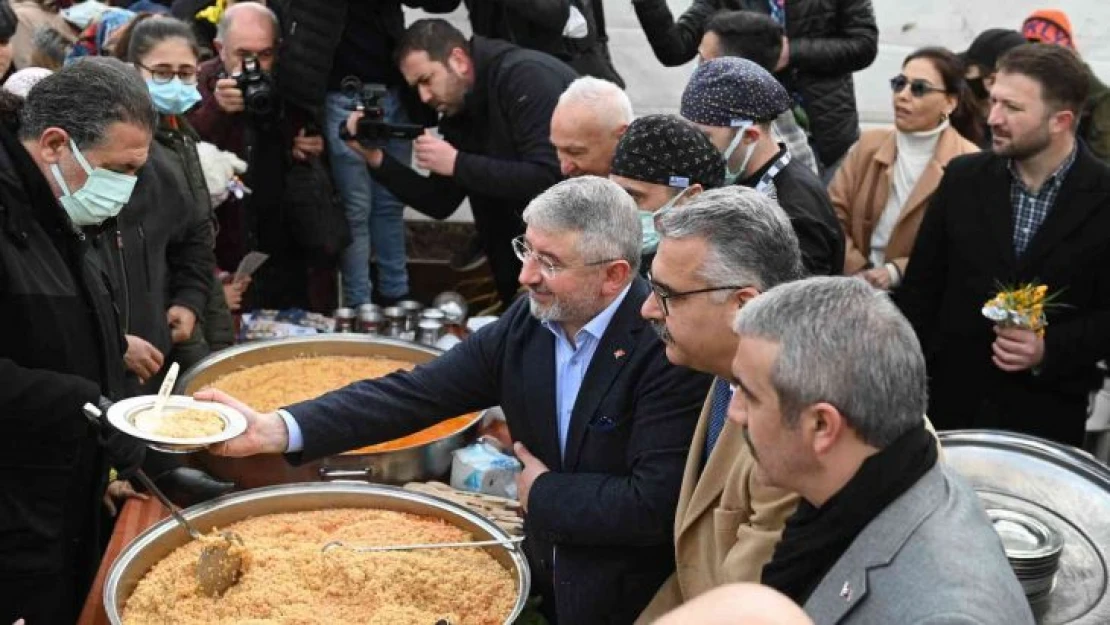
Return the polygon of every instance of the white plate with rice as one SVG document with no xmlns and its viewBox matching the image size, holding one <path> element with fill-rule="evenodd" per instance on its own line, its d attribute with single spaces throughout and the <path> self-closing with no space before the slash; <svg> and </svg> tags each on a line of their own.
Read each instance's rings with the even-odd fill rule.
<svg viewBox="0 0 1110 625">
<path fill-rule="evenodd" d="M 169 397 L 160 416 L 152 414 L 156 395 L 147 395 L 130 398 L 113 404 L 108 410 L 107 417 L 112 426 L 127 435 L 147 442 L 152 449 L 172 453 L 191 453 L 238 436 L 246 431 L 246 418 L 237 410 L 221 403 L 199 401 L 187 396 L 173 395 Z"/>
</svg>

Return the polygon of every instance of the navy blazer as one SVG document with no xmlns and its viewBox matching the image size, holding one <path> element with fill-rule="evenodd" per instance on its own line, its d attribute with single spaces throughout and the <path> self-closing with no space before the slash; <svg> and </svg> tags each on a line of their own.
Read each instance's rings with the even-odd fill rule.
<svg viewBox="0 0 1110 625">
<path fill-rule="evenodd" d="M 663 344 L 638 311 L 650 291 L 646 281 L 637 277 L 607 328 L 589 366 L 571 416 L 565 458 L 560 455 L 555 408 L 555 336 L 530 314 L 527 298 L 521 298 L 502 316 L 432 362 L 378 379 L 362 381 L 288 409 L 303 430 L 304 450 L 289 460 L 301 462 L 404 436 L 456 415 L 496 405 L 502 406 L 513 439 L 521 442 L 552 470 L 540 476 L 532 486 L 524 532 L 535 588 L 544 598 L 545 612 L 570 625 L 633 622 L 674 567 L 673 522 L 687 452 L 711 377 L 668 363 Z"/>
</svg>

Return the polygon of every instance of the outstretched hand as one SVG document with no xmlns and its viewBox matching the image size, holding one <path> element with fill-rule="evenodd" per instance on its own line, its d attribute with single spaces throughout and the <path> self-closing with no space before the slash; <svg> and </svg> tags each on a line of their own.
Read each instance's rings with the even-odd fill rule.
<svg viewBox="0 0 1110 625">
<path fill-rule="evenodd" d="M 244 433 L 230 440 L 210 446 L 208 450 L 215 455 L 233 457 L 243 457 L 261 454 L 269 454 L 284 453 L 288 447 L 288 433 L 284 420 L 276 413 L 258 413 L 244 403 L 219 390 L 213 389 L 205 389 L 195 394 L 194 399 L 222 403 L 241 413 L 246 418 L 247 428 Z"/>
</svg>

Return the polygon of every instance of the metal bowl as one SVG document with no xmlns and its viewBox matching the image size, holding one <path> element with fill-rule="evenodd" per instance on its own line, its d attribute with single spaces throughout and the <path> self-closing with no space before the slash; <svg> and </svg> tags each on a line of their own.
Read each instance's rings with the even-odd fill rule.
<svg viewBox="0 0 1110 625">
<path fill-rule="evenodd" d="M 291 484 L 257 489 L 229 495 L 185 509 L 182 513 L 203 533 L 215 527 L 223 528 L 237 521 L 265 514 L 306 511 L 340 507 L 384 509 L 439 518 L 472 533 L 475 539 L 508 541 L 511 537 L 491 521 L 452 502 L 429 495 L 387 486 L 360 484 Z M 113 625 L 121 625 L 122 608 L 138 583 L 151 567 L 191 539 L 173 519 L 165 519 L 140 534 L 121 553 L 108 572 L 103 597 L 106 614 Z M 516 580 L 517 594 L 513 610 L 505 621 L 506 625 L 515 621 L 524 608 L 529 594 L 531 579 L 526 559 L 520 547 L 493 547 L 486 549 Z"/>
<path fill-rule="evenodd" d="M 482 411 L 462 430 L 421 445 L 390 451 L 341 454 L 294 468 L 279 456 L 258 456 L 246 458 L 224 458 L 201 452 L 192 457 L 192 462 L 214 475 L 234 482 L 242 488 L 253 488 L 287 483 L 342 479 L 397 484 L 441 478 L 451 469 L 452 452 L 475 441 L 486 413 Z M 420 364 L 434 359 L 443 352 L 435 348 L 404 341 L 353 334 L 338 334 L 286 338 L 243 344 L 215 353 L 192 367 L 178 381 L 174 392 L 189 395 L 211 384 L 221 376 L 253 366 L 300 357 L 333 356 L 381 357 Z"/>
<path fill-rule="evenodd" d="M 1047 588 L 1043 598 L 1030 599 L 1040 625 L 1104 625 L 1110 621 L 1110 525 L 1105 520 L 1110 517 L 1110 468 L 1080 450 L 1027 435 L 991 430 L 966 430 L 939 432 L 947 463 L 969 480 L 987 509 L 1003 509 L 1018 512 L 1037 519 L 1063 540 L 1055 586 Z"/>
</svg>

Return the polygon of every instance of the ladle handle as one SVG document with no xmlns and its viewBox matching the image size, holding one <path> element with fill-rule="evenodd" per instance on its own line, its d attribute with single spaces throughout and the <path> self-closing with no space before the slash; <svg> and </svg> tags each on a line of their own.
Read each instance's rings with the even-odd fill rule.
<svg viewBox="0 0 1110 625">
<path fill-rule="evenodd" d="M 200 540 L 202 536 L 180 513 L 175 505 L 169 499 L 154 483 L 145 473 L 142 469 L 137 469 L 134 475 L 143 485 L 149 492 L 153 493 L 158 500 L 167 508 L 178 523 L 183 526 L 193 539 Z"/>
</svg>

